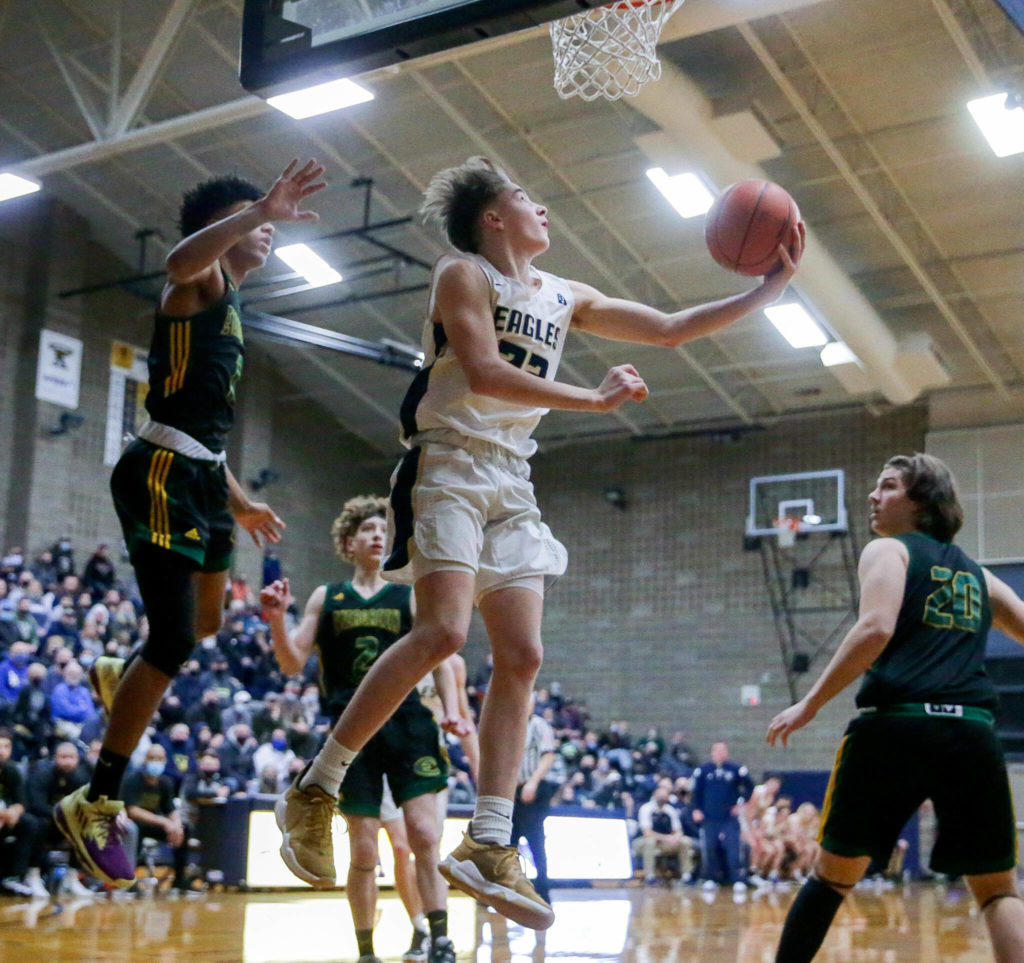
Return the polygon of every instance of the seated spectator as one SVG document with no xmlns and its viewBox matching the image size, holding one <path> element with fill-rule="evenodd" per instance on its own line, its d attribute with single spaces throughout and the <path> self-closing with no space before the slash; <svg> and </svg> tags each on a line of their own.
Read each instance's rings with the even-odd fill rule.
<svg viewBox="0 0 1024 963">
<path fill-rule="evenodd" d="M 34 662 L 29 665 L 27 675 L 27 684 L 20 690 L 12 712 L 11 722 L 16 738 L 17 758 L 37 759 L 43 748 L 49 745 L 53 732 L 50 699 L 44 688 L 47 671 L 42 663 Z"/>
<path fill-rule="evenodd" d="M 187 775 L 183 781 L 181 795 L 185 804 L 188 821 L 194 824 L 199 818 L 197 807 L 199 803 L 210 803 L 225 800 L 240 790 L 239 784 L 231 777 L 223 775 L 220 758 L 215 750 L 209 749 L 203 751 L 199 757 L 196 771 Z"/>
<path fill-rule="evenodd" d="M 250 706 L 251 696 L 244 688 L 234 693 L 231 706 L 221 712 L 221 731 L 229 731 L 232 726 L 239 723 L 243 724 L 251 728 L 253 712 Z"/>
<path fill-rule="evenodd" d="M 116 570 L 109 556 L 107 544 L 99 544 L 94 552 L 87 561 L 81 575 L 81 580 L 84 587 L 93 592 L 94 596 L 100 597 L 115 587 L 116 575 Z"/>
<path fill-rule="evenodd" d="M 31 574 L 45 587 L 49 587 L 59 583 L 59 578 L 52 554 L 49 550 L 45 550 L 39 554 L 30 567 Z"/>
<path fill-rule="evenodd" d="M 61 607 L 47 629 L 47 646 L 54 637 L 61 638 L 62 644 L 66 645 L 73 651 L 80 646 L 80 630 L 77 612 L 72 604 Z"/>
<path fill-rule="evenodd" d="M 81 737 L 83 726 L 97 715 L 91 692 L 85 681 L 83 669 L 75 660 L 68 662 L 64 670 L 63 681 L 55 686 L 50 696 L 51 706 L 51 716 L 57 737 L 62 739 L 77 740 Z"/>
<path fill-rule="evenodd" d="M 666 855 L 678 857 L 681 877 L 686 881 L 692 879 L 692 856 L 694 845 L 693 840 L 684 835 L 678 813 L 671 803 L 673 785 L 670 779 L 662 779 L 658 784 L 651 799 L 639 807 L 638 816 L 640 835 L 633 840 L 633 853 L 641 857 L 645 880 L 649 885 L 657 881 L 656 868 L 657 857 Z"/>
<path fill-rule="evenodd" d="M 189 889 L 186 870 L 188 861 L 188 830 L 175 803 L 175 796 L 172 779 L 164 773 L 168 757 L 162 745 L 154 743 L 147 751 L 143 769 L 130 771 L 125 777 L 121 789 L 127 815 L 138 827 L 140 840 L 151 839 L 168 843 L 173 852 L 174 870 L 174 888 L 182 892 Z"/>
<path fill-rule="evenodd" d="M 76 572 L 74 557 L 74 551 L 70 535 L 61 535 L 51 547 L 50 552 L 58 577 L 63 580 L 70 576 L 74 577 Z"/>
<path fill-rule="evenodd" d="M 157 728 L 161 731 L 166 731 L 176 724 L 185 722 L 186 711 L 179 698 L 172 692 L 168 690 L 157 711 Z"/>
<path fill-rule="evenodd" d="M 221 716 L 220 695 L 217 689 L 210 688 L 202 690 L 202 695 L 199 702 L 194 703 L 185 711 L 185 720 L 194 731 L 201 726 L 206 726 L 213 733 L 221 733 Z"/>
<path fill-rule="evenodd" d="M 269 765 L 261 770 L 257 770 L 258 777 L 251 789 L 250 792 L 254 794 L 265 795 L 278 795 L 280 792 L 280 775 L 276 766 Z"/>
<path fill-rule="evenodd" d="M 15 604 L 14 612 L 9 627 L 15 639 L 27 643 L 34 648 L 38 647 L 39 641 L 40 625 L 32 613 L 32 601 L 27 595 L 22 595 Z"/>
<path fill-rule="evenodd" d="M 279 728 L 272 731 L 270 741 L 258 746 L 252 756 L 252 765 L 255 772 L 262 773 L 266 768 L 271 767 L 276 768 L 278 775 L 278 792 L 282 792 L 287 788 L 289 767 L 291 762 L 296 758 L 296 754 L 288 747 L 287 734 L 284 728 Z"/>
<path fill-rule="evenodd" d="M 191 657 L 182 667 L 172 683 L 171 691 L 179 698 L 186 711 L 202 699 L 203 688 L 199 679 L 201 672 L 199 660 Z"/>
<path fill-rule="evenodd" d="M 236 724 L 227 733 L 218 749 L 223 772 L 236 780 L 240 787 L 245 787 L 255 776 L 253 757 L 258 745 L 252 736 L 250 727 L 244 724 Z"/>
<path fill-rule="evenodd" d="M 32 655 L 32 648 L 27 642 L 17 641 L 11 645 L 7 655 L 0 663 L 0 705 L 15 703 L 21 689 L 27 684 L 29 663 Z"/>
<path fill-rule="evenodd" d="M 313 731 L 304 718 L 303 720 L 297 720 L 287 733 L 288 746 L 293 752 L 295 756 L 310 760 L 316 754 L 321 740 L 319 735 Z"/>
<path fill-rule="evenodd" d="M 197 771 L 196 744 L 191 735 L 188 725 L 182 721 L 173 725 L 165 732 L 158 735 L 158 740 L 165 750 L 168 762 L 165 772 L 172 779 L 175 793 L 180 793 L 184 779 L 190 774 Z"/>
<path fill-rule="evenodd" d="M 281 706 L 281 693 L 275 692 L 268 692 L 264 697 L 262 706 L 253 716 L 252 725 L 253 733 L 258 742 L 262 743 L 268 739 L 274 728 L 284 727 Z"/>
<path fill-rule="evenodd" d="M 27 879 L 33 842 L 38 829 L 35 818 L 26 812 L 26 797 L 24 780 L 20 770 L 11 760 L 13 748 L 13 735 L 8 729 L 0 729 L 0 891 L 23 896 L 46 895 L 46 891 L 38 877 Z"/>
<path fill-rule="evenodd" d="M 44 685 L 47 694 L 52 696 L 52 692 L 57 685 L 64 681 L 64 672 L 67 666 L 73 659 L 72 649 L 62 645 L 53 652 L 51 662 Z"/>
<path fill-rule="evenodd" d="M 27 809 L 35 818 L 39 830 L 33 842 L 30 866 L 37 871 L 46 864 L 46 854 L 52 850 L 65 848 L 64 838 L 53 820 L 53 808 L 60 799 L 89 782 L 91 774 L 87 766 L 83 764 L 78 748 L 74 743 L 65 741 L 56 746 L 52 760 L 41 760 L 30 772 L 27 785 Z M 69 884 L 74 895 L 92 895 L 82 883 L 78 872 L 69 871 Z"/>
<path fill-rule="evenodd" d="M 222 652 L 214 651 L 211 655 L 209 669 L 199 677 L 204 690 L 213 689 L 217 691 L 221 710 L 227 707 L 231 704 L 234 694 L 242 689 L 240 681 L 231 674 L 228 667 L 228 661 Z"/>
</svg>

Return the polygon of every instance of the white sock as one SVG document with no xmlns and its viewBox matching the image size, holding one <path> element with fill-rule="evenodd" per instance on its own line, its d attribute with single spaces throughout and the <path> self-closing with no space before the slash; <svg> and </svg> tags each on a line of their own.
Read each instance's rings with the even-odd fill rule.
<svg viewBox="0 0 1024 963">
<path fill-rule="evenodd" d="M 425 913 L 422 912 L 413 917 L 412 922 L 414 929 L 425 934 L 429 934 L 429 925 Z"/>
<path fill-rule="evenodd" d="M 329 795 L 336 796 L 349 766 L 358 753 L 343 747 L 334 737 L 329 737 L 300 781 L 299 788 L 303 789 L 312 784 L 318 785 Z"/>
<path fill-rule="evenodd" d="M 507 846 L 511 844 L 513 801 L 502 797 L 490 796 L 479 796 L 476 802 L 474 813 L 469 825 L 469 835 L 475 842 Z"/>
</svg>

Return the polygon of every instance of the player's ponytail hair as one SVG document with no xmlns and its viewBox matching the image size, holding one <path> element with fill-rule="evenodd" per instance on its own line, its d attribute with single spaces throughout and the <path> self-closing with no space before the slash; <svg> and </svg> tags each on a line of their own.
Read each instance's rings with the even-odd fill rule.
<svg viewBox="0 0 1024 963">
<path fill-rule="evenodd" d="M 963 510 L 958 498 L 953 477 L 948 467 L 936 457 L 922 453 L 916 453 L 912 456 L 898 455 L 887 460 L 885 467 L 898 469 L 901 473 L 908 497 L 918 505 L 917 522 L 918 530 L 940 541 L 947 542 L 952 540 L 963 525 Z"/>
<path fill-rule="evenodd" d="M 509 188 L 511 182 L 503 170 L 486 157 L 474 156 L 459 165 L 442 170 L 433 176 L 425 191 L 420 213 L 427 222 L 435 224 L 441 228 L 452 245 L 462 252 L 476 253 L 478 249 L 477 222 L 482 210 Z"/>
<path fill-rule="evenodd" d="M 386 518 L 388 499 L 379 496 L 361 495 L 348 500 L 344 505 L 341 512 L 333 522 L 331 530 L 331 536 L 334 543 L 336 552 L 342 560 L 351 562 L 352 558 L 346 551 L 347 539 L 354 535 L 362 523 L 369 518 L 376 517 Z"/>
</svg>

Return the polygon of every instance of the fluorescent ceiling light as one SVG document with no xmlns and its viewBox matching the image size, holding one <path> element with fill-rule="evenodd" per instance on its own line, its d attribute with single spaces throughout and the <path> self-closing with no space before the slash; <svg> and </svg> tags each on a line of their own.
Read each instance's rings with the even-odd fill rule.
<svg viewBox="0 0 1024 963">
<path fill-rule="evenodd" d="M 765 314 L 771 322 L 794 348 L 800 348 L 825 345 L 829 339 L 820 327 L 801 304 L 794 302 L 770 306 L 765 309 Z"/>
<path fill-rule="evenodd" d="M 1007 93 L 1001 93 L 969 101 L 967 107 L 998 158 L 1024 152 L 1024 109 L 1019 104 L 1011 108 L 1007 104 Z"/>
<path fill-rule="evenodd" d="M 348 79 L 341 79 L 292 92 L 271 97 L 266 100 L 268 104 L 296 119 L 301 119 L 348 107 L 374 99 L 374 94 Z"/>
<path fill-rule="evenodd" d="M 343 281 L 342 275 L 329 265 L 305 244 L 299 243 L 275 249 L 276 255 L 295 271 L 303 276 L 309 284 L 316 286 L 323 286 Z"/>
<path fill-rule="evenodd" d="M 0 202 L 39 191 L 40 184 L 8 172 L 0 173 Z"/>
<path fill-rule="evenodd" d="M 646 170 L 647 176 L 675 209 L 684 218 L 690 218 L 705 214 L 712 205 L 714 198 L 699 176 L 693 173 L 683 173 L 670 176 L 661 166 Z"/>
<path fill-rule="evenodd" d="M 820 360 L 825 367 L 833 367 L 845 364 L 860 364 L 859 360 L 855 353 L 844 343 L 836 340 L 825 345 L 820 352 Z"/>
</svg>

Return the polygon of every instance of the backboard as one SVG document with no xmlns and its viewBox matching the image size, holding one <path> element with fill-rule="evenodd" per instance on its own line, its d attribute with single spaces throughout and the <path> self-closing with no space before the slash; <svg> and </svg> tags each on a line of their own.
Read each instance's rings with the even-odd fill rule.
<svg viewBox="0 0 1024 963">
<path fill-rule="evenodd" d="M 364 72 L 551 21 L 601 4 L 584 0 L 370 0 L 244 0 L 240 81 L 247 90 L 265 97 Z"/>
<path fill-rule="evenodd" d="M 845 474 L 842 469 L 833 470 L 755 477 L 750 480 L 748 516 L 746 522 L 746 535 L 751 536 L 769 536 L 777 533 L 779 520 L 795 520 L 799 533 L 822 532 L 844 532 L 849 530 L 845 502 Z"/>
</svg>

